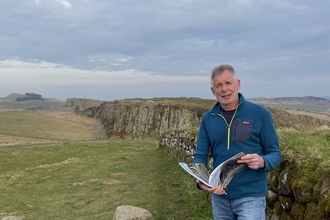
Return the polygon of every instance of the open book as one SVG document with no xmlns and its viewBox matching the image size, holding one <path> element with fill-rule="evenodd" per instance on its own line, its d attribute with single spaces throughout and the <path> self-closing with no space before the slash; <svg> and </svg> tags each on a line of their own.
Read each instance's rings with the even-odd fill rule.
<svg viewBox="0 0 330 220">
<path fill-rule="evenodd" d="M 235 174 L 248 167 L 249 166 L 245 163 L 238 163 L 237 160 L 241 158 L 241 157 L 245 155 L 243 152 L 241 152 L 228 159 L 215 168 L 210 175 L 206 167 L 203 163 L 193 163 L 189 164 L 181 162 L 179 164 L 184 170 L 194 177 L 202 182 L 206 185 L 210 187 L 217 187 L 220 183 L 226 191 L 229 184 Z"/>
</svg>

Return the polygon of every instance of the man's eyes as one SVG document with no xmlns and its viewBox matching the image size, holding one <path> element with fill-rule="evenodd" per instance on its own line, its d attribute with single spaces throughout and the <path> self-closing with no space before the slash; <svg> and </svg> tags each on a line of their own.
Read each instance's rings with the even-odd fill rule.
<svg viewBox="0 0 330 220">
<path fill-rule="evenodd" d="M 218 84 L 217 83 L 216 88 L 222 87 L 224 85 L 222 84 Z M 225 85 L 228 85 L 226 86 L 233 84 L 230 82 L 226 82 Z"/>
</svg>

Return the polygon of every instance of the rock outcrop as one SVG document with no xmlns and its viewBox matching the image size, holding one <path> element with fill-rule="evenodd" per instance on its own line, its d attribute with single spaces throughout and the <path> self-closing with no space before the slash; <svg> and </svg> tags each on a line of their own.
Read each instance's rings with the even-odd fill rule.
<svg viewBox="0 0 330 220">
<path fill-rule="evenodd" d="M 80 99 L 68 99 L 63 110 L 68 111 L 72 111 L 77 114 L 99 119 L 102 123 L 108 138 L 133 138 L 156 137 L 163 132 L 169 129 L 186 129 L 192 127 L 198 127 L 203 113 L 208 110 L 208 105 L 202 107 L 195 104 L 196 105 L 190 107 L 180 102 L 171 103 L 167 103 L 163 100 L 153 99 L 148 100 L 140 99 L 109 102 L 104 102 L 98 106 L 94 106 L 81 111 L 81 107 L 86 100 Z M 191 99 L 183 98 L 182 97 L 183 103 L 188 102 L 188 101 L 194 103 Z"/>
<path fill-rule="evenodd" d="M 66 100 L 63 110 L 75 112 L 77 114 L 99 119 L 102 125 L 107 138 L 134 138 L 157 137 L 166 130 L 171 129 L 177 129 L 198 128 L 203 114 L 215 104 L 215 100 L 206 100 L 195 98 L 165 98 L 143 99 L 132 99 L 109 102 L 102 102 L 94 100 L 70 98 Z M 276 127 L 292 128 L 298 130 L 314 129 L 325 124 L 330 125 L 330 122 L 326 122 L 314 117 L 303 115 L 293 115 L 284 110 L 269 108 L 275 122 Z"/>
<path fill-rule="evenodd" d="M 86 109 L 98 106 L 103 103 L 102 101 L 89 99 L 81 98 L 68 98 L 65 103 L 62 109 L 63 111 L 74 112 L 80 114 L 86 110 Z"/>
</svg>

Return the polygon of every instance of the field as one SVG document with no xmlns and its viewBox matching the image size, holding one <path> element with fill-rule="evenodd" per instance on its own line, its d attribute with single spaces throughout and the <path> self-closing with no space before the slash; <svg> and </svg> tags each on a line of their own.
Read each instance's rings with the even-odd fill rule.
<svg viewBox="0 0 330 220">
<path fill-rule="evenodd" d="M 328 112 L 312 112 L 300 111 L 291 109 L 287 109 L 285 110 L 291 114 L 299 114 L 306 115 L 322 119 L 323 120 L 330 121 L 330 113 Z"/>
<path fill-rule="evenodd" d="M 49 143 L 54 143 L 66 141 L 74 141 L 90 139 L 92 138 L 93 130 L 95 119 L 87 118 L 75 115 L 73 113 L 65 112 L 39 111 L 13 110 L 11 111 L 5 110 L 7 111 L 0 111 L 0 121 L 1 125 L 0 130 L 0 148 L 12 145 L 40 144 Z"/>
<path fill-rule="evenodd" d="M 123 205 L 131 205 L 147 209 L 151 212 L 155 220 L 177 220 L 212 219 L 211 206 L 205 193 L 196 189 L 193 179 L 180 168 L 177 161 L 166 153 L 158 148 L 158 140 L 118 140 L 106 141 L 94 140 L 92 136 L 94 120 L 66 112 L 44 111 L 10 110 L 11 111 L 0 111 L 0 219 L 9 216 L 24 216 L 24 220 L 31 219 L 35 220 L 48 219 L 56 220 L 69 219 L 81 220 L 88 219 L 112 219 L 116 207 Z M 288 158 L 294 158 L 306 168 L 311 167 L 308 178 L 321 178 L 322 176 L 315 177 L 314 168 L 316 162 L 321 164 L 317 169 L 324 169 L 318 175 L 329 175 L 330 165 L 329 157 L 330 131 L 327 126 L 313 131 L 299 131 L 291 129 L 278 129 L 282 153 Z"/>
<path fill-rule="evenodd" d="M 328 107 L 320 106 L 310 106 L 306 105 L 290 104 L 281 104 L 265 103 L 267 104 L 262 104 L 264 105 L 273 108 L 289 109 L 293 109 L 295 110 L 309 112 L 307 111 L 316 112 L 330 112 L 326 110 L 330 109 Z"/>
<path fill-rule="evenodd" d="M 112 219 L 116 207 L 123 205 L 134 205 L 149 210 L 155 219 L 212 219 L 210 203 L 205 199 L 207 195 L 196 189 L 193 179 L 180 168 L 176 160 L 158 148 L 158 140 L 126 140 L 98 141 L 91 139 L 91 119 L 61 112 L 15 111 L 0 112 L 1 136 L 2 144 L 0 150 L 0 219 L 9 216 L 24 216 L 24 220 L 31 219 L 35 220 L 42 219 L 80 219 Z"/>
</svg>

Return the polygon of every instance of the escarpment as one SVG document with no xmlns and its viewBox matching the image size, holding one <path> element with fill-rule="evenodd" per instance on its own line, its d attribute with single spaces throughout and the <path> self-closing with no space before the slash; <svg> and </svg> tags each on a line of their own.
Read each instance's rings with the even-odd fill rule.
<svg viewBox="0 0 330 220">
<path fill-rule="evenodd" d="M 139 138 L 158 137 L 160 134 L 169 129 L 177 129 L 198 128 L 203 114 L 213 106 L 217 102 L 214 100 L 207 100 L 196 98 L 164 98 L 142 99 L 128 99 L 109 102 L 103 102 L 95 100 L 70 98 L 66 102 L 63 108 L 64 111 L 70 111 L 88 117 L 99 119 L 101 125 L 107 138 Z M 277 128 L 291 128 L 298 130 L 314 129 L 324 125 L 330 126 L 330 123 L 311 116 L 301 115 L 293 115 L 282 109 L 269 108 Z"/>
<path fill-rule="evenodd" d="M 181 98 L 179 99 L 164 99 L 143 99 L 125 100 L 109 102 L 104 102 L 99 105 L 90 107 L 86 109 L 82 109 L 81 107 L 86 100 L 82 99 L 68 99 L 63 109 L 63 110 L 75 112 L 77 114 L 99 119 L 101 121 L 108 138 L 116 137 L 123 138 L 133 138 L 156 137 L 161 133 L 169 129 L 183 129 L 193 127 L 198 127 L 203 113 L 209 109 L 216 101 L 206 101 L 206 106 L 196 103 L 195 99 L 187 98 Z"/>
</svg>

